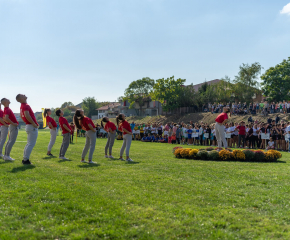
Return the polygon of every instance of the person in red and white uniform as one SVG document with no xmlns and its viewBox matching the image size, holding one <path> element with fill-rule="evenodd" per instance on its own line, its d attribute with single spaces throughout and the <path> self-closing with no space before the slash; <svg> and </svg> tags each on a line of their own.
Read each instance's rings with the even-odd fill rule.
<svg viewBox="0 0 290 240">
<path fill-rule="evenodd" d="M 43 115 L 46 119 L 46 123 L 49 128 L 50 128 L 50 132 L 51 136 L 50 141 L 48 146 L 47 155 L 51 157 L 53 157 L 52 153 L 51 152 L 52 148 L 54 145 L 56 140 L 57 134 L 57 124 L 55 120 L 50 116 L 51 114 L 51 109 L 47 108 L 44 111 Z"/>
<path fill-rule="evenodd" d="M 218 148 L 222 149 L 222 143 L 226 149 L 228 147 L 227 142 L 225 137 L 224 124 L 228 121 L 228 117 L 227 113 L 231 112 L 229 111 L 231 110 L 227 107 L 224 107 L 223 109 L 223 113 L 219 114 L 217 118 L 215 120 L 216 124 L 215 125 L 215 130 L 216 136 L 218 143 Z"/>
<path fill-rule="evenodd" d="M 8 123 L 9 127 L 9 138 L 6 144 L 5 149 L 5 154 L 3 158 L 4 160 L 13 161 L 16 159 L 11 158 L 10 155 L 12 148 L 14 145 L 16 141 L 18 134 L 18 126 L 19 124 L 12 110 L 9 108 L 10 102 L 8 99 L 4 98 L 1 101 L 5 108 L 4 109 L 4 113 L 3 118 L 7 125 Z"/>
<path fill-rule="evenodd" d="M 123 134 L 123 144 L 120 151 L 120 156 L 119 160 L 123 160 L 124 162 L 123 155 L 125 149 L 126 147 L 126 161 L 129 162 L 133 162 L 133 160 L 129 157 L 129 153 L 132 140 L 132 130 L 129 123 L 125 120 L 125 115 L 123 114 L 119 114 L 116 118 L 116 122 L 118 126 L 119 132 L 120 130 Z"/>
<path fill-rule="evenodd" d="M 65 157 L 65 155 L 70 143 L 70 135 L 72 131 L 68 122 L 66 118 L 63 117 L 63 113 L 64 114 L 62 110 L 58 109 L 55 113 L 59 118 L 59 124 L 62 130 L 63 139 L 62 144 L 60 149 L 59 158 L 60 159 L 64 160 L 68 160 L 69 159 Z"/>
<path fill-rule="evenodd" d="M 27 97 L 23 94 L 19 94 L 16 96 L 16 100 L 20 103 L 21 103 L 20 110 L 20 115 L 22 119 L 26 125 L 25 129 L 27 134 L 27 143 L 24 149 L 24 154 L 22 162 L 24 164 L 31 164 L 30 160 L 30 156 L 33 149 L 36 143 L 38 135 L 38 129 L 39 125 L 36 120 L 35 116 L 31 108 L 27 103 Z"/>
<path fill-rule="evenodd" d="M 4 155 L 3 156 L 2 152 L 8 133 L 8 129 L 9 125 L 4 121 L 4 113 L 2 109 L 1 108 L 1 101 L 0 104 L 0 157 L 2 157 L 3 159 Z"/>
<path fill-rule="evenodd" d="M 92 120 L 84 115 L 84 111 L 80 109 L 77 109 L 74 116 L 74 124 L 76 125 L 77 129 L 81 130 L 82 129 L 86 131 L 86 141 L 85 146 L 82 153 L 82 158 L 81 162 L 85 162 L 85 158 L 89 150 L 88 163 L 95 163 L 92 161 L 94 150 L 95 150 L 96 140 L 96 128 Z"/>
<path fill-rule="evenodd" d="M 105 148 L 105 158 L 115 158 L 112 155 L 112 147 L 113 147 L 116 135 L 116 127 L 114 123 L 110 121 L 108 117 L 103 117 L 101 123 L 101 125 L 105 130 L 108 134 L 108 139 Z M 104 127 L 103 122 L 105 122 L 106 123 Z M 108 149 L 109 151 L 109 155 L 107 155 Z"/>
</svg>

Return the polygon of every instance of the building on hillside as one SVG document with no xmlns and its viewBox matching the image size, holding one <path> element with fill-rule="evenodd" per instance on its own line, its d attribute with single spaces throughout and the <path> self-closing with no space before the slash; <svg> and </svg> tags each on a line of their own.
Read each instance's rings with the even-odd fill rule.
<svg viewBox="0 0 290 240">
<path fill-rule="evenodd" d="M 82 108 L 82 104 L 84 103 L 80 103 L 74 106 L 78 108 L 81 109 Z"/>
<path fill-rule="evenodd" d="M 117 116 L 120 112 L 119 106 L 122 105 L 118 102 L 113 102 L 101 107 L 95 110 L 99 111 L 98 112 L 98 119 L 105 117 L 107 117 L 112 118 Z"/>
<path fill-rule="evenodd" d="M 216 79 L 215 80 L 207 81 L 205 81 L 205 82 L 194 85 L 193 86 L 193 87 L 195 91 L 196 93 L 200 87 L 204 84 L 207 83 L 209 85 L 216 84 L 222 80 Z"/>
</svg>

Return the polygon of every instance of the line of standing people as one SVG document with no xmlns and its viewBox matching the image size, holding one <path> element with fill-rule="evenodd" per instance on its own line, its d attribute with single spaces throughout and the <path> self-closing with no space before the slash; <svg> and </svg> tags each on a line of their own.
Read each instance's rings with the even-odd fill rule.
<svg viewBox="0 0 290 240">
<path fill-rule="evenodd" d="M 9 107 L 10 101 L 3 97 L 0 102 L 0 157 L 8 161 L 12 161 L 16 160 L 10 157 L 11 150 L 16 141 L 18 134 L 18 126 L 19 124 L 13 112 Z M 25 130 L 27 134 L 27 143 L 24 150 L 22 163 L 26 165 L 31 164 L 30 157 L 32 151 L 36 143 L 38 135 L 38 129 L 39 125 L 31 108 L 27 103 L 27 97 L 23 94 L 18 94 L 16 97 L 17 102 L 21 103 L 20 110 L 20 115 L 23 121 L 26 125 Z M 81 162 L 85 162 L 85 158 L 88 152 L 88 163 L 94 163 L 92 160 L 96 142 L 96 128 L 92 120 L 84 115 L 83 109 L 77 109 L 74 115 L 74 122 L 78 130 L 82 129 L 86 131 L 86 140 L 84 148 L 82 152 Z M 120 156 L 119 160 L 124 160 L 123 157 L 124 150 L 126 149 L 126 161 L 133 162 L 133 160 L 129 158 L 129 154 L 132 138 L 132 132 L 129 123 L 125 120 L 125 116 L 123 114 L 119 114 L 116 119 L 119 130 L 123 133 L 124 139 L 122 147 L 120 151 Z M 59 109 L 55 112 L 59 119 L 59 123 L 62 130 L 62 134 L 63 138 L 59 154 L 59 158 L 65 160 L 69 160 L 65 157 L 73 131 L 66 118 L 63 117 L 63 111 Z M 47 155 L 53 158 L 52 149 L 56 141 L 57 131 L 57 124 L 51 116 L 51 109 L 45 109 L 44 114 L 47 124 L 50 129 L 50 140 L 48 146 Z M 107 143 L 105 147 L 105 158 L 112 158 L 112 148 L 114 144 L 116 129 L 117 129 L 114 123 L 110 122 L 108 118 L 103 118 L 101 121 L 106 123 L 105 128 L 109 135 Z M 3 152 L 3 148 L 7 137 L 9 131 L 9 138 L 6 144 L 4 155 Z M 4 112 L 1 108 L 2 104 L 4 107 Z M 109 155 L 107 155 L 108 149 L 109 151 Z"/>
</svg>

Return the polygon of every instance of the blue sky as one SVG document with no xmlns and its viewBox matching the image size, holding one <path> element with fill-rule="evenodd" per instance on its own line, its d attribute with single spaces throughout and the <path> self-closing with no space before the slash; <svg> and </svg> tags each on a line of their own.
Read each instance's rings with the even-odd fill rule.
<svg viewBox="0 0 290 240">
<path fill-rule="evenodd" d="M 186 79 L 188 84 L 192 83 L 197 84 L 204 81 L 223 77 L 227 75 L 232 78 L 236 75 L 240 64 L 258 62 L 266 69 L 279 63 L 290 56 L 290 4 L 290 0 L 246 0 L 242 1 L 222 0 L 110 0 L 0 0 L 0 97 L 10 98 L 12 111 L 19 112 L 19 105 L 15 99 L 16 94 L 23 93 L 28 96 L 28 102 L 36 112 L 43 107 L 57 107 L 67 100 L 77 104 L 88 96 L 93 96 L 100 101 L 113 101 L 123 94 L 130 82 L 147 76 L 155 79 L 173 76 Z"/>
</svg>

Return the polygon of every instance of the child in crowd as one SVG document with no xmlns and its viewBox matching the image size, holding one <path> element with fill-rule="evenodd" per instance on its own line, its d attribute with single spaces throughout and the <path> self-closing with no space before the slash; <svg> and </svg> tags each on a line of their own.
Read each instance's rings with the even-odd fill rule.
<svg viewBox="0 0 290 240">
<path fill-rule="evenodd" d="M 170 128 L 168 132 L 168 143 L 171 143 L 172 140 L 172 136 L 173 132 L 171 128 Z"/>
<path fill-rule="evenodd" d="M 270 142 L 269 140 L 267 150 L 274 149 L 275 149 L 275 142 L 274 142 L 272 137 L 270 137 Z"/>
<path fill-rule="evenodd" d="M 177 134 L 173 133 L 171 138 L 171 142 L 172 144 L 176 144 L 176 135 Z"/>
<path fill-rule="evenodd" d="M 186 125 L 184 125 L 182 129 L 183 137 L 183 141 L 182 141 L 184 146 L 185 143 L 187 143 L 188 133 L 187 132 L 188 128 L 187 130 Z"/>
<path fill-rule="evenodd" d="M 187 129 L 188 139 L 188 145 L 193 145 L 192 132 L 193 134 L 192 125 L 188 125 L 188 131 Z"/>
</svg>

